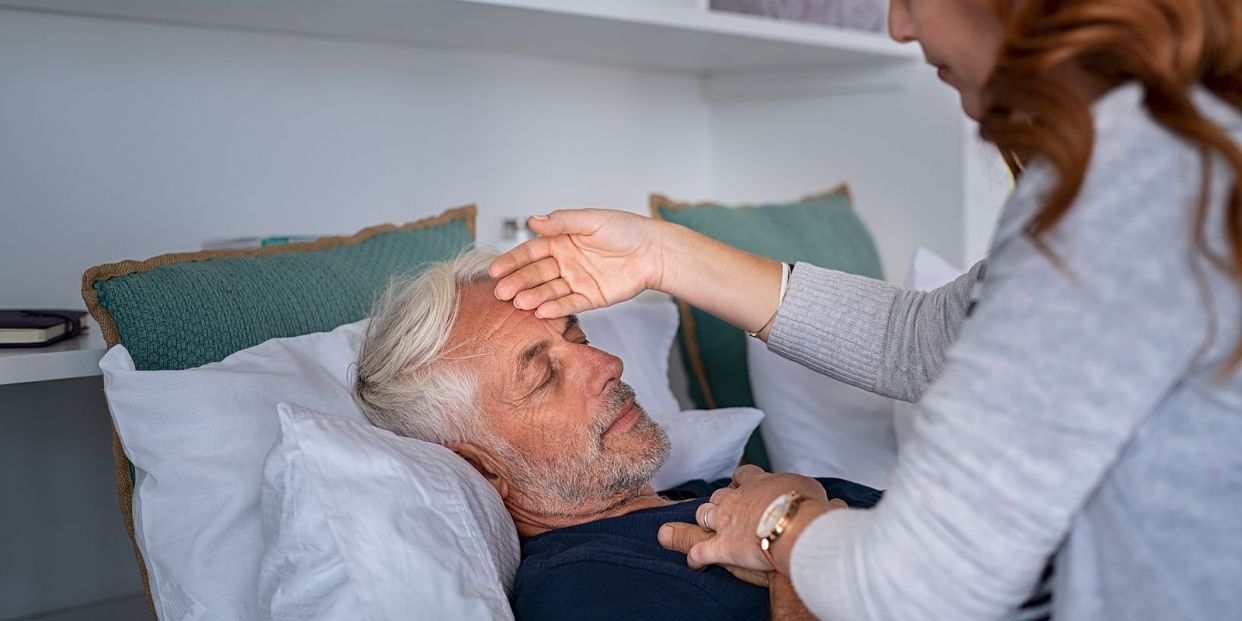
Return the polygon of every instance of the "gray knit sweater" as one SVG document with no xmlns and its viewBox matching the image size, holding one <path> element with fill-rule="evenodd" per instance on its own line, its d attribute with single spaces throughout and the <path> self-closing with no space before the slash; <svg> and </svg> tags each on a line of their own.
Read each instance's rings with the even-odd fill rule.
<svg viewBox="0 0 1242 621">
<path fill-rule="evenodd" d="M 1213 383 L 1241 331 L 1242 303 L 1232 282 L 1192 250 L 1191 217 L 1200 192 L 1200 154 L 1145 115 L 1140 87 L 1129 85 L 1107 94 L 1092 107 L 1098 136 L 1088 175 L 1074 208 L 1046 241 L 1068 269 L 1062 272 L 1022 231 L 1055 178 L 1045 162 L 1032 162 L 1003 211 L 981 280 L 979 267 L 939 290 L 924 294 L 799 263 L 769 339 L 770 349 L 845 382 L 888 396 L 920 402 L 910 442 L 903 446 L 885 498 L 875 509 L 830 511 L 807 527 L 792 553 L 792 579 L 800 596 L 815 614 L 830 619 L 1004 619 L 1028 596 L 1049 558 L 1055 557 L 1053 619 L 1242 619 L 1242 371 Z M 1224 255 L 1222 204 L 1232 178 L 1216 163 L 1207 239 Z M 1199 109 L 1242 142 L 1242 116 L 1202 91 L 1195 96 Z"/>
</svg>

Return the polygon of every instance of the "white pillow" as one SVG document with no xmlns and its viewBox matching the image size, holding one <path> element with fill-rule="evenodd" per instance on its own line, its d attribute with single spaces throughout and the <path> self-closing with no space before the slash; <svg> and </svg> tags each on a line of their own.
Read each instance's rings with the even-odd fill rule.
<svg viewBox="0 0 1242 621">
<path fill-rule="evenodd" d="M 819 477 L 839 477 L 878 488 L 884 488 L 896 460 L 896 440 L 894 435 L 892 400 L 868 392 L 822 375 L 769 351 L 764 342 L 747 338 L 747 361 L 755 403 L 766 415 L 760 427 L 773 470 Z"/>
<path fill-rule="evenodd" d="M 433 619 L 513 619 L 506 592 L 520 563 L 519 543 L 514 525 L 496 490 L 465 461 L 443 446 L 397 436 L 372 426 L 317 413 L 298 405 L 279 404 L 280 437 L 264 464 L 262 514 L 266 547 L 258 573 L 260 614 L 273 620 L 334 619 L 393 619 L 413 617 Z"/>
<path fill-rule="evenodd" d="M 908 289 L 923 291 L 930 291 L 938 288 L 958 278 L 964 271 L 954 267 L 940 256 L 924 247 L 918 247 L 913 253 L 903 286 Z"/>
<path fill-rule="evenodd" d="M 259 617 L 257 584 L 262 535 L 259 505 L 263 460 L 279 434 L 276 404 L 291 399 L 308 408 L 361 423 L 366 421 L 349 395 L 348 378 L 366 324 L 364 320 L 328 332 L 272 340 L 195 369 L 172 371 L 137 371 L 124 346 L 112 347 L 100 362 L 109 406 L 124 449 L 136 468 L 133 510 L 137 542 L 147 565 L 156 611 L 164 619 L 224 618 L 241 620 Z M 674 305 L 638 301 L 592 313 L 583 323 L 593 343 L 620 356 L 626 364 L 625 379 L 632 384 L 645 408 L 656 415 L 678 412 L 666 379 L 669 350 L 676 328 L 677 313 Z M 694 415 L 668 424 L 675 456 L 658 477 L 672 485 L 692 479 L 722 478 L 732 473 L 734 444 L 742 445 L 753 424 L 736 440 L 700 439 L 689 421 L 703 419 Z M 745 414 L 724 415 L 730 421 L 745 421 Z"/>
<path fill-rule="evenodd" d="M 365 419 L 350 397 L 346 382 L 366 321 L 344 325 L 330 332 L 271 340 L 199 368 L 175 371 L 137 371 L 124 346 L 112 347 L 100 361 L 108 403 L 125 452 L 134 464 L 136 474 L 133 507 L 137 540 L 147 566 L 155 606 L 160 619 L 257 619 L 257 578 L 262 539 L 259 505 L 262 462 L 278 435 L 277 403 L 291 398 L 317 410 L 362 423 Z"/>
<path fill-rule="evenodd" d="M 670 387 L 668 368 L 670 351 L 679 323 L 677 307 L 671 300 L 658 302 L 635 299 L 610 307 L 579 313 L 580 324 L 591 344 L 622 359 L 624 366 L 622 379 L 634 388 L 637 400 L 648 413 L 675 413 L 681 409 Z"/>
<path fill-rule="evenodd" d="M 764 416 L 762 410 L 740 407 L 665 413 L 648 413 L 653 420 L 665 428 L 672 446 L 669 458 L 661 469 L 653 478 L 652 485 L 658 491 L 666 490 L 691 480 L 699 479 L 707 481 L 730 478 L 739 464 L 747 441 Z"/>
<path fill-rule="evenodd" d="M 954 267 L 937 254 L 923 247 L 918 247 L 913 254 L 903 285 L 907 289 L 922 291 L 931 291 L 948 283 L 960 276 L 963 272 Z M 899 447 L 910 437 L 913 418 L 917 413 L 917 405 L 895 399 L 894 404 L 894 428 Z"/>
</svg>

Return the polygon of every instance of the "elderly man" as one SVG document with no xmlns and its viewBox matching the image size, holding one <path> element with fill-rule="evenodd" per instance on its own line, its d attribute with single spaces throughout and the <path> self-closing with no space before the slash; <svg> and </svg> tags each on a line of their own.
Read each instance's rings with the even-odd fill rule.
<svg viewBox="0 0 1242 621">
<path fill-rule="evenodd" d="M 522 562 L 516 578 L 512 605 L 519 619 L 672 619 L 793 617 L 805 612 L 786 579 L 760 574 L 739 572 L 736 577 L 718 566 L 700 572 L 687 567 L 686 555 L 663 548 L 657 535 L 665 521 L 694 523 L 695 511 L 713 491 L 728 483 L 694 482 L 658 495 L 649 482 L 669 454 L 668 438 L 635 401 L 633 389 L 621 381 L 622 360 L 591 346 L 575 318 L 541 319 L 496 298 L 486 269 L 495 255 L 476 251 L 430 268 L 413 281 L 392 285 L 378 304 L 359 354 L 355 398 L 372 423 L 401 435 L 443 444 L 465 458 L 495 487 L 514 520 L 522 543 Z M 869 506 L 879 499 L 877 491 L 839 480 L 824 480 L 829 493 L 854 505 Z M 677 532 L 678 538 L 710 537 L 696 528 Z M 694 541 L 671 541 L 666 530 L 663 543 L 684 550 Z"/>
</svg>

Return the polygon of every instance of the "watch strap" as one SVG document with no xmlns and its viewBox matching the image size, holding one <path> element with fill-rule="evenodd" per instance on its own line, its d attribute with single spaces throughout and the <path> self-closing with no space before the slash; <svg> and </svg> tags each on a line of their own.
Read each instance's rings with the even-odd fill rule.
<svg viewBox="0 0 1242 621">
<path fill-rule="evenodd" d="M 790 522 L 795 516 L 804 497 L 796 492 L 792 491 L 786 494 L 790 497 L 784 513 L 774 526 L 771 532 L 758 540 L 758 544 L 764 557 L 771 568 L 775 570 L 775 563 L 770 550 L 771 547 L 787 529 Z"/>
</svg>

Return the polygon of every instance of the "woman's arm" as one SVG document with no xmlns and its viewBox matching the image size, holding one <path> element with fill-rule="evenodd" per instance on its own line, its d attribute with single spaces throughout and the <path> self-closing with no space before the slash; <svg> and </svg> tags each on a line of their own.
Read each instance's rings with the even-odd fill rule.
<svg viewBox="0 0 1242 621">
<path fill-rule="evenodd" d="M 558 210 L 545 217 L 530 219 L 530 227 L 541 235 L 496 259 L 490 273 L 500 279 L 494 291 L 499 299 L 512 299 L 518 308 L 535 310 L 542 317 L 556 317 L 622 302 L 646 288 L 659 289 L 747 331 L 757 332 L 776 352 L 836 378 L 883 395 L 914 401 L 939 373 L 947 346 L 955 339 L 970 296 L 975 270 L 945 287 L 929 293 L 905 291 L 884 282 L 802 264 L 794 271 L 780 316 L 774 318 L 779 303 L 781 265 L 776 261 L 750 254 L 679 225 L 615 210 Z"/>
<path fill-rule="evenodd" d="M 982 262 L 952 282 L 930 292 L 906 290 L 881 281 L 800 263 L 793 272 L 789 289 L 767 339 L 770 350 L 840 381 L 892 398 L 917 402 L 927 386 L 940 375 L 948 348 L 958 337 Z"/>
<path fill-rule="evenodd" d="M 620 211 L 589 209 L 558 210 L 529 220 L 530 228 L 540 235 L 495 259 L 489 273 L 498 280 L 494 292 L 499 299 L 512 300 L 517 308 L 535 311 L 539 317 L 553 318 L 619 303 L 649 288 L 668 293 L 752 333 L 765 327 L 777 309 L 782 269 L 778 262 L 740 250 L 679 225 Z"/>
</svg>

